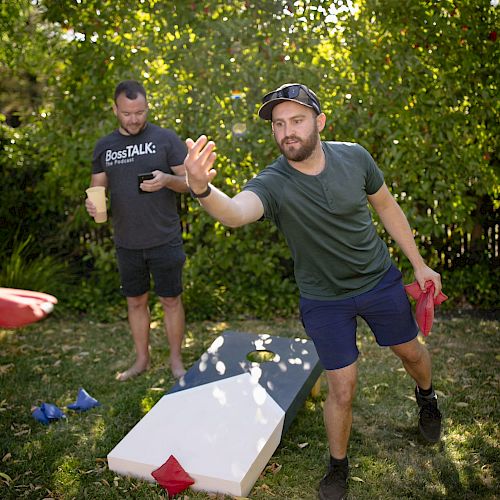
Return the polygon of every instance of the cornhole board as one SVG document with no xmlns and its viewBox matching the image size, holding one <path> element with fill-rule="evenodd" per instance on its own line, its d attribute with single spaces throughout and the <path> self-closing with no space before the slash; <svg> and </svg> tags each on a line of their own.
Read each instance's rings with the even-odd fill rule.
<svg viewBox="0 0 500 500">
<path fill-rule="evenodd" d="M 155 405 L 107 456 L 109 468 L 117 473 L 153 481 L 151 473 L 173 455 L 195 482 L 191 489 L 216 492 L 239 496 L 247 496 L 267 463 L 280 443 L 285 413 L 260 384 L 253 380 L 249 372 L 163 396 Z"/>
<path fill-rule="evenodd" d="M 172 454 L 195 482 L 191 489 L 241 496 L 247 496 L 267 463 L 322 372 L 322 368 L 312 342 L 305 339 L 294 339 L 241 332 L 227 331 L 220 335 L 174 387 L 160 400 L 108 455 L 108 467 L 117 473 L 152 480 L 151 472 L 163 464 Z M 269 351 L 274 354 L 272 360 L 260 363 L 248 359 L 248 355 L 256 351 Z"/>
<path fill-rule="evenodd" d="M 243 373 L 251 373 L 281 407 L 285 412 L 284 432 L 286 432 L 299 410 L 303 405 L 323 370 L 313 342 L 303 338 L 289 338 L 227 330 L 220 335 L 200 358 L 174 386 L 168 393 L 189 389 L 207 383 Z M 257 363 L 248 359 L 248 355 L 255 351 L 269 351 L 275 354 L 273 359 L 262 363 Z"/>
</svg>

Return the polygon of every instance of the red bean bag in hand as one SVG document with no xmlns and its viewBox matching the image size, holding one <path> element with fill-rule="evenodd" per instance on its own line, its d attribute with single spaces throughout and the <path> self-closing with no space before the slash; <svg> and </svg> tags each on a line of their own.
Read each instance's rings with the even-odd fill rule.
<svg viewBox="0 0 500 500">
<path fill-rule="evenodd" d="M 416 320 L 418 325 L 424 336 L 428 336 L 431 330 L 434 318 L 434 306 L 440 304 L 449 298 L 445 294 L 440 291 L 436 298 L 434 295 L 435 288 L 432 281 L 426 281 L 425 285 L 426 290 L 422 291 L 417 281 L 416 281 L 408 285 L 405 285 L 405 289 L 408 295 L 409 295 L 417 301 L 416 306 Z"/>
<path fill-rule="evenodd" d="M 51 295 L 39 292 L 7 288 L 0 288 L 0 328 L 15 328 L 27 325 L 40 320 L 47 316 L 53 310 L 54 306 L 57 302 L 57 299 Z"/>
<path fill-rule="evenodd" d="M 158 484 L 168 492 L 169 498 L 186 489 L 195 482 L 182 467 L 174 456 L 171 454 L 167 461 L 160 467 L 152 472 L 151 474 Z"/>
</svg>

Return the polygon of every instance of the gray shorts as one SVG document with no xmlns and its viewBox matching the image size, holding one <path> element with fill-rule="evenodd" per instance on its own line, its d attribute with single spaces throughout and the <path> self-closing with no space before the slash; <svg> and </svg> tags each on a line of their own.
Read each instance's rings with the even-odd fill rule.
<svg viewBox="0 0 500 500">
<path fill-rule="evenodd" d="M 116 248 L 118 264 L 120 274 L 122 294 L 127 297 L 133 297 L 142 295 L 150 290 L 150 280 L 152 276 L 154 283 L 154 290 L 159 297 L 177 297 L 183 292 L 182 279 L 182 271 L 186 258 L 182 243 L 174 244 L 167 244 L 152 248 L 136 250 L 134 249 Z"/>
</svg>

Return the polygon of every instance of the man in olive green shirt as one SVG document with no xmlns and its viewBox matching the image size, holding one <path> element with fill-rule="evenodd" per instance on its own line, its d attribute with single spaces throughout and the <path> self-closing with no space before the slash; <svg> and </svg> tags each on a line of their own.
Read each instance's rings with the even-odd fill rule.
<svg viewBox="0 0 500 500">
<path fill-rule="evenodd" d="M 217 172 L 212 168 L 215 161 L 214 143 L 202 135 L 196 142 L 187 139 L 188 153 L 185 163 L 188 183 L 192 194 L 211 215 L 227 226 L 238 227 L 264 218 L 272 221 L 284 234 L 293 257 L 295 274 L 300 293 L 300 313 L 306 332 L 312 339 L 326 372 L 329 392 L 323 409 L 331 457 L 328 472 L 320 482 L 319 499 L 344 499 L 347 493 L 348 462 L 347 453 L 352 420 L 352 406 L 357 380 L 356 318 L 360 316 L 367 322 L 380 346 L 389 346 L 401 360 L 406 370 L 416 383 L 415 394 L 420 411 L 419 428 L 422 436 L 432 443 L 440 439 L 441 417 L 432 383 L 430 354 L 416 338 L 418 331 L 402 282 L 402 276 L 392 263 L 386 246 L 375 230 L 368 205 L 376 211 L 385 228 L 412 264 L 416 280 L 423 291 L 428 280 L 434 284 L 436 296 L 441 290 L 441 276 L 426 265 L 419 253 L 406 217 L 384 183 L 383 175 L 368 152 L 357 144 L 320 141 L 320 133 L 325 127 L 326 117 L 315 93 L 302 84 L 286 84 L 264 96 L 258 116 L 271 121 L 273 134 L 282 155 L 246 184 L 242 192 L 231 198 L 210 184 Z"/>
</svg>

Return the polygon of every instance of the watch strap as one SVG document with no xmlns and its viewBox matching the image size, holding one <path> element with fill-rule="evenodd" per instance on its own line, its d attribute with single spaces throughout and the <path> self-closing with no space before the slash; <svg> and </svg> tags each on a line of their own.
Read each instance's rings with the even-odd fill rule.
<svg viewBox="0 0 500 500">
<path fill-rule="evenodd" d="M 211 188 L 210 184 L 208 184 L 206 190 L 203 192 L 198 194 L 194 192 L 190 187 L 189 190 L 192 197 L 198 199 L 208 197 L 211 192 Z"/>
</svg>

